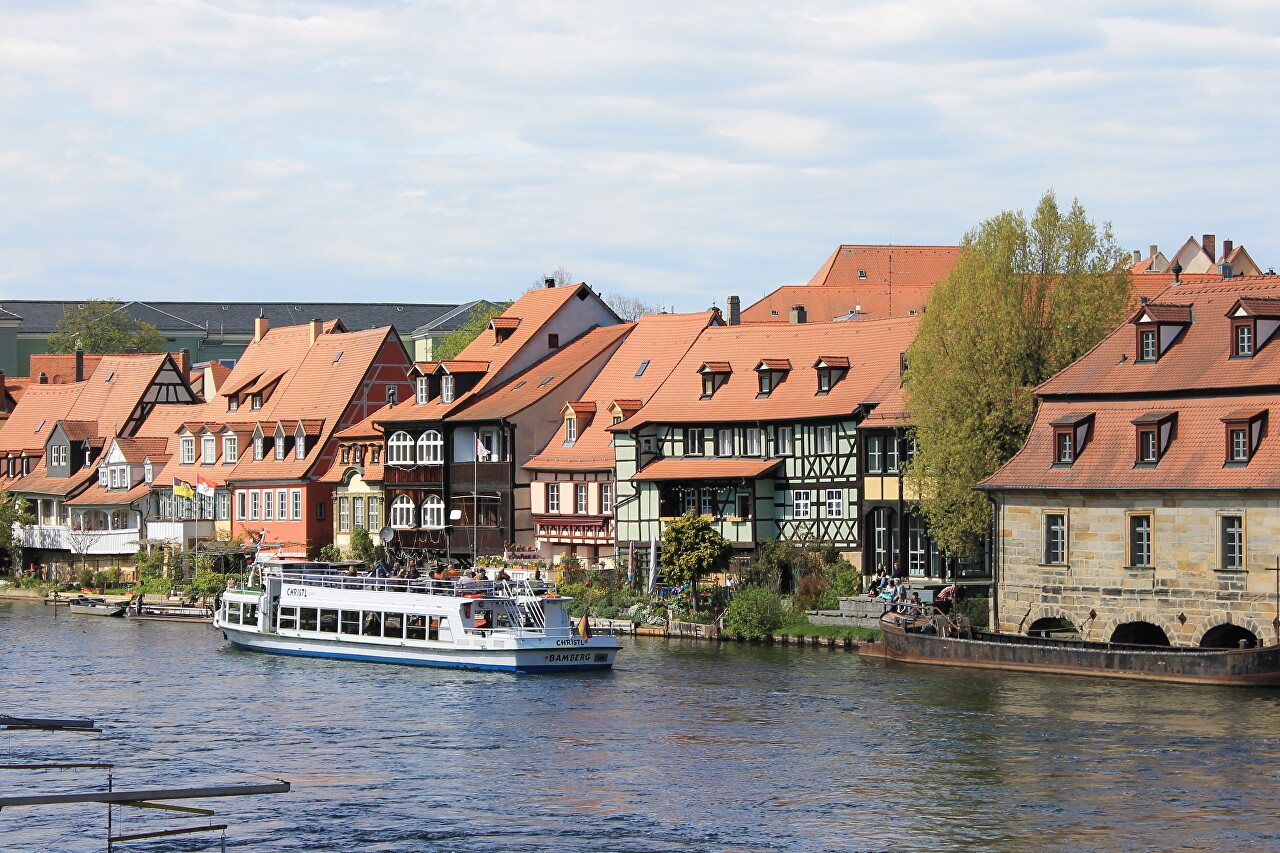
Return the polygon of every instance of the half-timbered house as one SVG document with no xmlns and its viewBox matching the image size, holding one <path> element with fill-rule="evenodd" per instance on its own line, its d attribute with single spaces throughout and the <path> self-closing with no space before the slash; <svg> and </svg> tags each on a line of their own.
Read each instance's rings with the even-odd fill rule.
<svg viewBox="0 0 1280 853">
<path fill-rule="evenodd" d="M 861 322 L 754 324 L 706 328 L 646 405 L 630 412 L 621 403 L 614 408 L 624 417 L 613 426 L 619 491 L 615 506 L 619 542 L 642 547 L 660 536 L 665 522 L 690 511 L 707 517 L 742 553 L 754 550 L 759 542 L 777 540 L 830 544 L 856 560 L 862 545 L 859 523 L 858 429 L 878 386 L 900 371 L 901 357 L 916 330 L 916 317 Z"/>
</svg>

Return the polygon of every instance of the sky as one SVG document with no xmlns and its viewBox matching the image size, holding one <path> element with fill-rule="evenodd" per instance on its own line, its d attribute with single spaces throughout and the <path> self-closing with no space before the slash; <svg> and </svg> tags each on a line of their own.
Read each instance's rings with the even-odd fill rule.
<svg viewBox="0 0 1280 853">
<path fill-rule="evenodd" d="M 1280 264 L 1278 121 L 1280 82 L 1280 10 L 1272 0 L 1035 2 L 987 0 L 648 2 L 296 2 L 292 0 L 3 0 L 0 23 L 0 298 L 234 299 L 439 302 L 513 298 L 559 266 L 604 294 L 630 296 L 677 311 L 699 311 L 738 293 L 747 305 L 781 284 L 804 284 L 840 243 L 957 244 L 968 229 L 1003 209 L 1032 209 L 1045 189 L 1079 201 L 1129 249 L 1172 248 L 1208 232 L 1244 245 L 1263 268 Z"/>
</svg>

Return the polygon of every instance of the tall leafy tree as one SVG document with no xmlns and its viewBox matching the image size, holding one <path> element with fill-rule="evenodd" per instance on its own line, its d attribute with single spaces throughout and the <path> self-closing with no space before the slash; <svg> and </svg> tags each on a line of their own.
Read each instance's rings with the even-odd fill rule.
<svg viewBox="0 0 1280 853">
<path fill-rule="evenodd" d="M 503 313 L 513 303 L 509 301 L 497 304 L 482 303 L 474 307 L 463 324 L 456 330 L 446 335 L 432 348 L 432 359 L 438 361 L 454 358 L 486 328 L 490 319 Z"/>
<path fill-rule="evenodd" d="M 691 511 L 668 523 L 663 532 L 659 555 L 668 583 L 681 584 L 689 583 L 693 592 L 692 599 L 696 608 L 698 580 L 708 574 L 727 570 L 732 560 L 733 546 L 715 530 L 710 521 Z"/>
<path fill-rule="evenodd" d="M 999 468 L 1023 445 L 1035 412 L 1034 387 L 1083 354 L 1121 322 L 1129 300 L 1126 255 L 1115 242 L 1108 222 L 1100 226 L 1089 220 L 1077 199 L 1064 212 L 1052 191 L 1044 194 L 1030 219 L 1021 211 L 1005 211 L 983 222 L 965 236 L 959 257 L 948 278 L 934 289 L 914 342 L 908 348 L 905 394 L 917 449 L 906 470 L 935 543 L 946 553 L 962 557 L 975 556 L 990 523 L 990 504 L 972 487 Z"/>
<path fill-rule="evenodd" d="M 12 555 L 17 553 L 17 543 L 15 539 L 14 525 L 24 526 L 34 524 L 36 520 L 29 510 L 29 502 L 15 497 L 8 490 L 0 489 L 0 569 L 10 564 Z"/>
<path fill-rule="evenodd" d="M 80 305 L 68 306 L 49 336 L 49 350 L 55 353 L 70 353 L 80 346 L 88 353 L 122 353 L 130 345 L 136 346 L 139 352 L 148 353 L 165 352 L 167 341 L 155 326 L 132 318 L 117 299 L 88 300 Z"/>
</svg>

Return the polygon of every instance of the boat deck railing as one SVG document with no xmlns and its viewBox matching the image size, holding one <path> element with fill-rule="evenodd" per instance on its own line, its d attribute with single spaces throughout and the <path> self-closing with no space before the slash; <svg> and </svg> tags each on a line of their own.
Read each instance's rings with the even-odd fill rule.
<svg viewBox="0 0 1280 853">
<path fill-rule="evenodd" d="M 528 597 L 537 598 L 554 594 L 552 586 L 524 580 L 495 581 L 460 578 L 447 580 L 427 578 L 410 579 L 378 576 L 371 574 L 321 573 L 269 570 L 264 577 L 279 577 L 284 584 L 333 589 L 424 594 L 457 597 L 500 597 L 505 598 Z M 260 588 L 257 584 L 247 588 Z"/>
</svg>

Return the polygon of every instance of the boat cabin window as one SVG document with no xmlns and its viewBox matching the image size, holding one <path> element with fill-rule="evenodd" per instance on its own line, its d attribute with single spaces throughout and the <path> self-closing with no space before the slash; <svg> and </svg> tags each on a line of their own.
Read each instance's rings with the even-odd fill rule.
<svg viewBox="0 0 1280 853">
<path fill-rule="evenodd" d="M 282 606 L 279 610 L 278 619 L 278 629 L 296 630 L 298 626 L 298 612 L 296 607 L 286 607 Z"/>
<path fill-rule="evenodd" d="M 415 614 L 410 614 L 406 616 L 405 633 L 405 639 L 412 640 L 425 640 L 427 631 L 426 624 L 426 616 Z"/>
<path fill-rule="evenodd" d="M 298 629 L 306 631 L 316 631 L 318 623 L 318 611 L 314 608 L 299 608 Z"/>
<path fill-rule="evenodd" d="M 338 611 L 335 609 L 321 609 L 319 612 L 319 625 L 318 630 L 322 632 L 333 633 L 337 633 L 338 627 Z"/>
<path fill-rule="evenodd" d="M 241 604 L 240 624 L 249 625 L 256 625 L 258 620 L 257 617 L 257 604 L 245 602 Z"/>
<path fill-rule="evenodd" d="M 339 633 L 354 635 L 359 635 L 361 632 L 361 612 L 342 610 L 339 626 Z"/>
<path fill-rule="evenodd" d="M 383 618 L 383 636 L 389 638 L 403 639 L 404 635 L 404 619 L 403 614 L 393 613 L 386 613 Z"/>
</svg>

